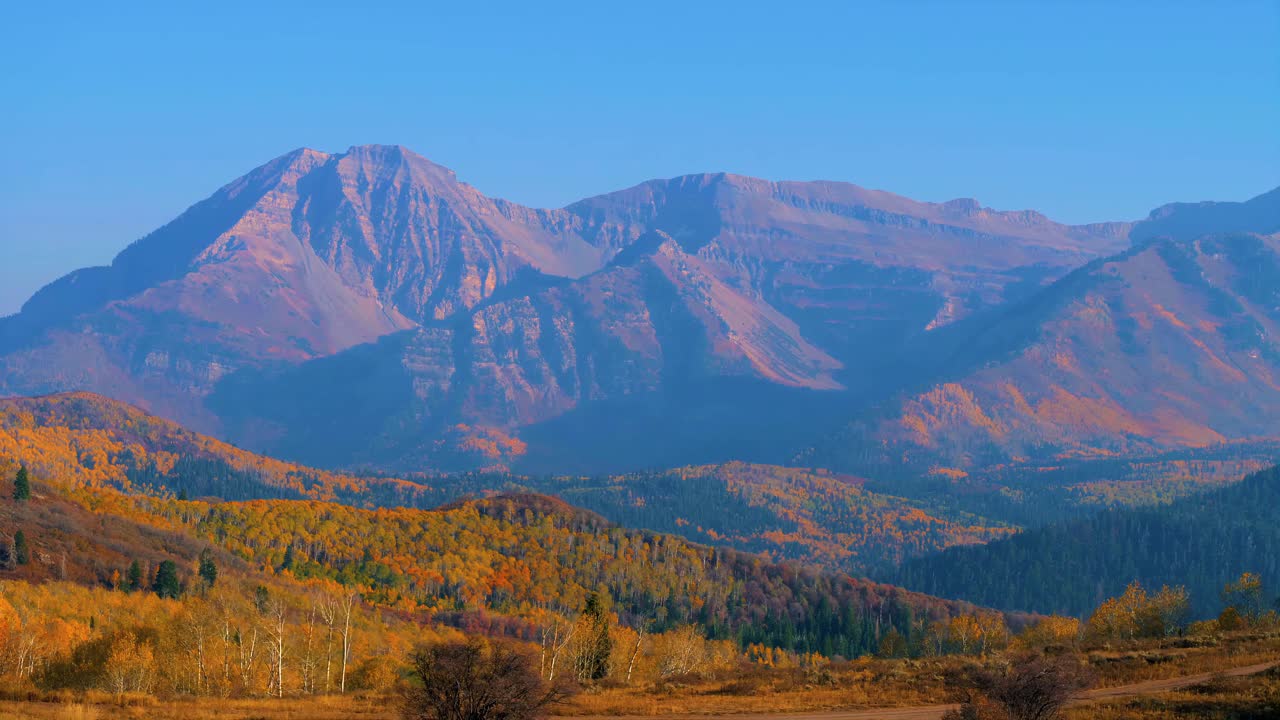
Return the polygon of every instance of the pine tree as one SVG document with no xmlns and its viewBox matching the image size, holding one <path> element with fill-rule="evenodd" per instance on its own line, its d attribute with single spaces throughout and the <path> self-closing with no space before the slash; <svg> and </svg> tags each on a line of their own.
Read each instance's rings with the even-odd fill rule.
<svg viewBox="0 0 1280 720">
<path fill-rule="evenodd" d="M 216 582 L 218 575 L 218 569 L 213 558 L 212 552 L 207 548 L 202 551 L 200 556 L 198 574 L 208 588 L 212 588 Z"/>
<path fill-rule="evenodd" d="M 140 590 L 143 585 L 143 574 L 140 562 L 136 559 L 134 559 L 128 569 L 127 576 L 127 590 L 131 592 Z"/>
<path fill-rule="evenodd" d="M 295 561 L 294 548 L 293 544 L 291 542 L 286 548 L 281 567 L 282 570 L 292 570 Z"/>
<path fill-rule="evenodd" d="M 181 586 L 178 578 L 176 562 L 169 560 L 163 560 L 158 567 L 152 589 L 159 597 L 175 599 L 181 595 Z"/>
<path fill-rule="evenodd" d="M 14 536 L 15 559 L 17 564 L 24 565 L 30 563 L 30 551 L 25 533 L 19 529 Z"/>
<path fill-rule="evenodd" d="M 586 680 L 603 680 L 608 674 L 610 657 L 612 653 L 612 640 L 609 633 L 609 623 L 602 598 L 598 593 L 592 592 L 587 599 L 583 614 L 589 623 L 588 630 L 590 634 L 586 640 L 585 656 L 582 675 Z"/>
<path fill-rule="evenodd" d="M 18 501 L 26 501 L 30 499 L 31 495 L 31 489 L 28 471 L 24 464 L 18 470 L 15 477 L 13 497 Z"/>
</svg>

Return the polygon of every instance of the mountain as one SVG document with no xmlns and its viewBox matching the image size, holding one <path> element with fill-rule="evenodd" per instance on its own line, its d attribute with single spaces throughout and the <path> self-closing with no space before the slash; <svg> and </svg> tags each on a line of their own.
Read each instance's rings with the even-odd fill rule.
<svg viewBox="0 0 1280 720">
<path fill-rule="evenodd" d="M 908 561 L 901 569 L 883 576 L 909 588 L 1009 609 L 1080 616 L 1090 613 L 1103 599 L 1119 595 L 1129 583 L 1137 579 L 1149 588 L 1181 584 L 1188 588 L 1195 613 L 1203 618 L 1220 611 L 1219 590 L 1245 572 L 1253 572 L 1273 584 L 1280 575 L 1280 528 L 1275 521 L 1275 508 L 1280 505 L 1280 468 L 1272 467 L 1225 488 L 1163 506 L 1110 510 L 1088 517 L 1036 528 L 980 547 L 951 549 L 930 557 Z"/>
<path fill-rule="evenodd" d="M 473 306 L 518 275 L 543 271 L 572 277 L 598 265 L 598 250 L 555 227 L 563 218 L 491 200 L 456 180 L 452 172 L 397 147 L 363 147 L 338 156 L 302 149 L 281 157 L 232 182 L 167 225 L 128 247 L 108 267 L 79 270 L 45 287 L 0 328 L 7 388 L 29 394 L 68 389 L 98 390 L 210 428 L 214 423 L 199 401 L 221 378 L 243 367 L 320 357 Z"/>
<path fill-rule="evenodd" d="M 817 452 L 836 459 L 829 466 L 850 466 L 840 448 L 879 444 L 907 464 L 964 468 L 1024 460 L 1155 452 L 1175 448 L 1210 448 L 1226 443 L 1273 438 L 1280 408 L 1280 236 L 1232 233 L 1186 240 L 1158 237 L 1113 257 L 1093 262 L 1025 301 L 1013 305 L 984 327 L 975 328 L 965 347 L 948 358 L 942 380 L 908 396 L 881 419 L 851 426 Z"/>
<path fill-rule="evenodd" d="M 761 453 L 780 458 L 803 444 L 809 429 L 847 418 L 849 401 L 834 396 L 881 392 L 912 372 L 903 362 L 911 342 L 1018 300 L 1092 259 L 1126 248 L 1127 223 L 1066 227 L 1033 212 L 998 212 L 967 199 L 933 205 L 837 182 L 772 182 L 722 173 L 655 181 L 553 210 L 537 210 L 485 197 L 449 171 L 400 147 L 368 146 L 337 154 L 298 150 L 252 171 L 121 253 L 109 267 L 79 270 L 41 290 L 14 316 L 0 320 L 0 393 L 32 395 L 68 390 L 98 391 L 251 447 L 324 464 L 462 467 L 511 462 L 527 454 L 529 464 L 556 465 L 597 444 L 606 458 L 627 447 L 601 438 L 675 426 L 625 460 L 645 464 L 760 445 Z M 790 406 L 753 429 L 747 420 L 774 406 Z M 830 408 L 813 413 L 815 395 Z"/>
</svg>

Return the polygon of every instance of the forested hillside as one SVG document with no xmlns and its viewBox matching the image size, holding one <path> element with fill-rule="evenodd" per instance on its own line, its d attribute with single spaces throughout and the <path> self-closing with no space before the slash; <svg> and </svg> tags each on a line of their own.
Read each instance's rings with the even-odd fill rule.
<svg viewBox="0 0 1280 720">
<path fill-rule="evenodd" d="M 613 608 L 626 625 L 663 631 L 690 624 L 702 628 L 710 639 L 733 639 L 742 647 L 755 643 L 790 650 L 851 657 L 875 651 L 883 635 L 895 628 L 909 642 L 920 639 L 930 620 L 956 613 L 956 607 L 893 588 L 797 565 L 771 563 L 753 555 L 695 545 L 676 537 L 621 529 L 596 516 L 539 496 L 502 496 L 431 511 L 403 509 L 365 510 L 307 501 L 259 501 L 213 505 L 175 501 L 156 504 L 153 511 L 187 523 L 199 536 L 215 540 L 252 564 L 290 570 L 295 576 L 328 578 L 364 589 L 367 598 L 381 605 L 416 612 L 444 613 L 482 611 L 527 618 L 540 607 L 571 615 L 596 591 L 613 600 Z"/>
<path fill-rule="evenodd" d="M 806 560 L 834 569 L 859 572 L 954 545 L 986 541 L 1010 531 L 964 513 L 937 514 L 929 504 L 864 489 L 860 478 L 784 467 L 735 463 L 613 476 L 518 476 L 505 473 L 477 473 L 451 476 L 375 477 L 320 470 L 253 454 L 155 417 L 128 405 L 85 392 L 44 397 L 0 400 L 0 454 L 23 458 L 36 473 L 75 486 L 165 490 L 183 498 L 214 497 L 226 500 L 275 499 L 333 500 L 358 507 L 401 506 L 429 508 L 470 496 L 481 497 L 504 491 L 552 493 L 624 526 L 649 529 L 783 559 Z"/>
<path fill-rule="evenodd" d="M 371 478 L 307 467 L 248 452 L 147 413 L 131 405 L 89 393 L 68 393 L 38 397 L 0 399 L 0 457 L 19 459 L 38 474 L 68 486 L 109 487 L 124 490 L 141 487 L 166 488 L 192 497 L 205 495 L 228 499 L 261 498 L 294 498 L 333 499 L 370 504 L 399 502 L 411 504 L 428 489 L 393 478 Z"/>
<path fill-rule="evenodd" d="M 675 534 L 700 542 L 862 574 L 957 545 L 971 545 L 1006 536 L 1015 529 L 1076 517 L 1095 508 L 1165 502 L 1226 483 L 1262 466 L 1260 458 L 1275 448 L 1263 445 L 1231 446 L 1137 458 L 997 466 L 973 473 L 940 467 L 920 476 L 869 479 L 821 470 L 735 462 L 608 476 L 522 476 L 503 472 L 392 477 L 321 470 L 250 453 L 115 401 L 85 392 L 41 397 L 0 400 L 0 455 L 21 459 L 37 474 L 68 486 L 169 493 L 176 497 L 233 500 L 286 499 L 334 501 L 362 508 L 395 507 L 432 508 L 467 497 L 488 497 L 500 492 L 532 492 L 558 496 L 622 526 Z"/>
<path fill-rule="evenodd" d="M 539 495 L 505 496 L 462 502 L 439 509 L 363 509 L 312 500 L 263 500 L 228 502 L 177 499 L 173 495 L 66 484 L 33 474 L 31 499 L 0 502 L 0 528 L 12 546 L 21 531 L 24 553 L 5 552 L 0 577 L 31 581 L 68 580 L 99 588 L 122 588 L 138 560 L 147 583 L 165 559 L 175 563 L 176 587 L 198 587 L 195 570 L 203 547 L 215 549 L 220 563 L 254 577 L 321 583 L 360 595 L 368 605 L 450 624 L 497 618 L 499 626 L 518 627 L 540 616 L 575 617 L 592 592 L 611 599 L 611 608 L 623 625 L 656 633 L 694 625 L 709 639 L 850 657 L 876 651 L 887 634 L 903 640 L 902 653 L 919 646 L 930 623 L 974 609 L 835 573 L 694 544 L 677 537 L 619 528 L 591 513 Z M 0 470 L 14 478 L 20 457 L 0 460 Z"/>
<path fill-rule="evenodd" d="M 872 568 L 897 564 L 906 558 L 925 555 L 947 547 L 985 542 L 1011 533 L 1014 529 L 964 512 L 939 513 L 932 503 L 866 490 L 863 478 L 814 470 L 735 462 L 599 477 L 565 476 L 463 475 L 440 482 L 458 492 L 481 493 L 501 488 L 524 489 L 558 496 L 573 504 L 596 511 L 618 524 L 680 535 L 693 540 L 764 554 L 777 559 L 795 559 L 849 572 L 864 573 Z"/>
<path fill-rule="evenodd" d="M 1280 574 L 1280 467 L 1254 473 L 1239 483 L 1164 506 L 1108 510 L 1088 517 L 1053 524 L 979 547 L 954 548 L 930 557 L 911 560 L 884 579 L 918 591 L 1008 609 L 1082 616 L 1136 579 L 1149 587 L 1184 585 L 1190 593 L 1193 613 L 1204 617 L 1220 610 L 1219 590 L 1243 572 L 1252 572 L 1274 581 Z"/>
<path fill-rule="evenodd" d="M 1280 455 L 1280 445 L 1270 441 L 1226 444 L 1154 454 L 1054 459 L 1049 461 L 1008 463 L 968 470 L 939 466 L 919 468 L 917 472 L 893 472 L 883 467 L 870 470 L 864 487 L 871 492 L 911 498 L 943 516 L 968 515 L 1022 527 L 1034 527 L 1066 520 L 1108 508 L 1160 505 L 1237 482 L 1248 474 L 1270 467 Z"/>
</svg>

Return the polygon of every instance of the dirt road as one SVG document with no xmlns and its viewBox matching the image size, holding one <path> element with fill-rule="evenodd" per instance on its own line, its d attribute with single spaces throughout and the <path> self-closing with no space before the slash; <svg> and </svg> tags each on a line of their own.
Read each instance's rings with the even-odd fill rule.
<svg viewBox="0 0 1280 720">
<path fill-rule="evenodd" d="M 804 713 L 754 714 L 739 714 L 718 716 L 727 720 L 938 720 L 948 710 L 956 705 L 931 705 L 927 706 L 862 710 L 838 711 L 824 711 Z M 1099 700 L 1156 694 L 1184 688 L 1204 682 L 1218 675 L 1236 677 L 1256 674 L 1277 666 L 1280 662 L 1272 661 L 1217 673 L 1206 673 L 1092 690 L 1083 693 L 1071 704 L 1083 704 Z M 663 715 L 661 720 L 708 720 L 717 716 L 697 715 Z M 573 720 L 654 720 L 650 717 L 590 717 L 580 716 Z"/>
</svg>

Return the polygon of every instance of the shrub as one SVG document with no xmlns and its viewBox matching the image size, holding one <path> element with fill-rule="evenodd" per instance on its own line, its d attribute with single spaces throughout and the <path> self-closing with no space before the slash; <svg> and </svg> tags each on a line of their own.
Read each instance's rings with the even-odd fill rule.
<svg viewBox="0 0 1280 720">
<path fill-rule="evenodd" d="M 1068 656 L 1045 657 L 1034 655 L 1022 655 L 1003 669 L 971 668 L 958 680 L 971 694 L 958 710 L 950 711 L 943 717 L 947 720 L 1053 720 L 1075 693 L 1092 684 L 1092 675 L 1075 658 Z"/>
<path fill-rule="evenodd" d="M 565 688 L 544 683 L 530 658 L 513 644 L 505 641 L 487 642 L 474 638 L 466 642 L 453 642 L 417 647 L 411 655 L 411 681 L 403 692 L 402 713 L 407 720 L 527 720 L 544 717 L 548 708 L 565 697 Z"/>
</svg>

